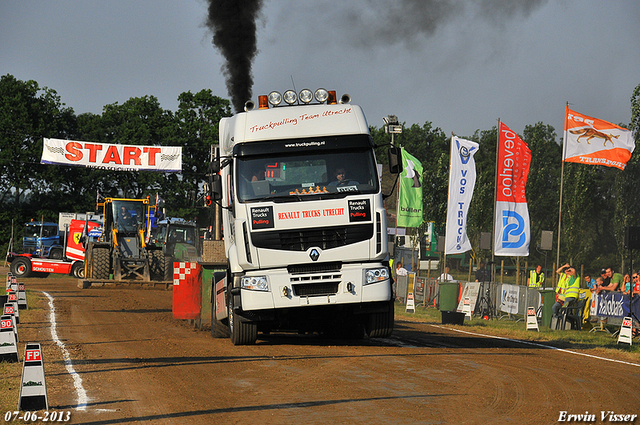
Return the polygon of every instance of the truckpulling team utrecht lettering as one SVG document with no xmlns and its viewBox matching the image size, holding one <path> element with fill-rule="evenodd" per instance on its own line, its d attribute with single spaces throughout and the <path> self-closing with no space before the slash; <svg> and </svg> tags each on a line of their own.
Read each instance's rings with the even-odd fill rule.
<svg viewBox="0 0 640 425">
<path fill-rule="evenodd" d="M 299 121 L 311 120 L 316 119 L 323 117 L 327 117 L 336 115 L 349 114 L 353 111 L 351 107 L 347 107 L 336 111 L 324 111 L 319 114 L 302 114 L 295 118 L 285 118 L 279 121 L 275 122 L 270 121 L 269 123 L 261 125 L 254 125 L 248 128 L 252 133 L 265 130 L 274 129 L 281 126 L 288 125 L 296 126 Z"/>
</svg>

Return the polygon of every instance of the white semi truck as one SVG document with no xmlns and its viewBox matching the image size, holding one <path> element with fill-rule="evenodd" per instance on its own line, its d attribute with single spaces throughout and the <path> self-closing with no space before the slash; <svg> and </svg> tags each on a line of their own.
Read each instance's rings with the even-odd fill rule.
<svg viewBox="0 0 640 425">
<path fill-rule="evenodd" d="M 351 104 L 347 94 L 337 103 L 335 92 L 318 89 L 315 94 L 310 91 L 277 93 L 259 97 L 259 107 L 248 101 L 245 111 L 221 120 L 219 126 L 219 153 L 213 163 L 210 184 L 213 199 L 221 201 L 224 246 L 228 261 L 227 272 L 215 274 L 212 295 L 212 335 L 220 337 L 228 334 L 235 345 L 254 344 L 259 333 L 275 330 L 325 333 L 346 338 L 386 337 L 393 331 L 394 313 L 391 274 L 387 258 L 387 225 L 373 143 L 365 117 L 360 107 Z"/>
</svg>

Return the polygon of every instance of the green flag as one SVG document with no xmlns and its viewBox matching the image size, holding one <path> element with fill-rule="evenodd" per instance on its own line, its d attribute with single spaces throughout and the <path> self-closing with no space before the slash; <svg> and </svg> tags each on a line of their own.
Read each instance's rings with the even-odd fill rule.
<svg viewBox="0 0 640 425">
<path fill-rule="evenodd" d="M 403 149 L 402 154 L 403 170 L 400 177 L 397 227 L 418 227 L 422 224 L 423 218 L 422 191 L 422 176 L 423 168 L 421 164 L 418 160 Z"/>
</svg>

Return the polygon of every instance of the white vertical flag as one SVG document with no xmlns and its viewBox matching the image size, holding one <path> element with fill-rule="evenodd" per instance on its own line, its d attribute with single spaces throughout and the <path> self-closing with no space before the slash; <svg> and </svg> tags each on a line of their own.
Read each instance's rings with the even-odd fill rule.
<svg viewBox="0 0 640 425">
<path fill-rule="evenodd" d="M 479 144 L 468 140 L 452 137 L 451 144 L 449 188 L 445 243 L 445 255 L 464 253 L 472 248 L 466 232 L 466 227 L 469 207 L 472 197 L 476 179 L 475 162 L 473 156 L 478 150 Z"/>
</svg>

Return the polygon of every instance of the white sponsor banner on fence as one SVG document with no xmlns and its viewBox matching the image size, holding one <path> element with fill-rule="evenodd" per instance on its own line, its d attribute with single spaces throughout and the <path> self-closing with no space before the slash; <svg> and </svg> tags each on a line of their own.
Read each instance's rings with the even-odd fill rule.
<svg viewBox="0 0 640 425">
<path fill-rule="evenodd" d="M 182 166 L 182 147 L 125 145 L 44 138 L 41 163 L 47 164 L 70 165 L 125 171 L 148 171 L 171 172 L 181 172 Z"/>
<path fill-rule="evenodd" d="M 501 296 L 500 311 L 507 313 L 514 314 L 518 314 L 519 299 L 519 295 L 520 287 L 516 285 L 512 285 L 502 284 Z"/>
</svg>

